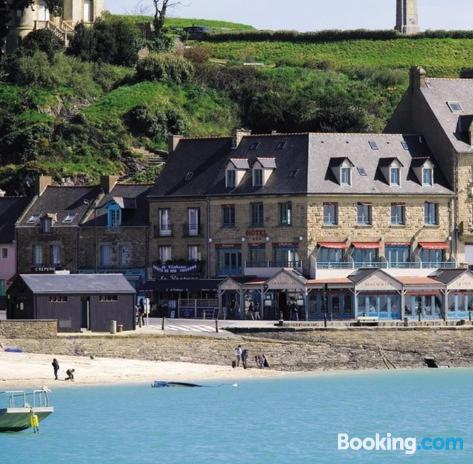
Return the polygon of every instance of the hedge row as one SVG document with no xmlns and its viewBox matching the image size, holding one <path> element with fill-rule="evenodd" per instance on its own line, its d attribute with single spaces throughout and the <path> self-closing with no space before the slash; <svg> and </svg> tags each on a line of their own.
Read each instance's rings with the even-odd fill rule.
<svg viewBox="0 0 473 464">
<path fill-rule="evenodd" d="M 442 30 L 429 30 L 415 35 L 409 36 L 402 34 L 395 30 L 370 30 L 361 29 L 357 30 L 326 30 L 315 32 L 279 31 L 250 31 L 219 33 L 212 33 L 204 34 L 202 40 L 213 42 L 242 41 L 280 41 L 300 43 L 334 42 L 348 40 L 382 40 L 405 39 L 442 38 L 465 39 L 473 39 L 473 30 L 460 30 L 456 31 Z"/>
</svg>

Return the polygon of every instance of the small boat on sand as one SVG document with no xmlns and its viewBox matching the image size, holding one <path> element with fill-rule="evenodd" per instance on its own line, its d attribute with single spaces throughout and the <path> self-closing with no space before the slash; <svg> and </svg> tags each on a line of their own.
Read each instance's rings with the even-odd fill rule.
<svg viewBox="0 0 473 464">
<path fill-rule="evenodd" d="M 54 412 L 54 408 L 49 405 L 48 389 L 44 387 L 41 389 L 30 392 L 20 391 L 10 391 L 0 392 L 0 399 L 3 395 L 6 400 L 5 408 L 0 407 L 0 432 L 19 432 L 31 428 L 31 416 L 33 412 L 40 422 Z"/>
<path fill-rule="evenodd" d="M 152 388 L 173 388 L 177 387 L 188 388 L 199 388 L 203 386 L 201 385 L 191 383 L 179 382 L 178 382 L 156 381 L 152 384 Z"/>
</svg>

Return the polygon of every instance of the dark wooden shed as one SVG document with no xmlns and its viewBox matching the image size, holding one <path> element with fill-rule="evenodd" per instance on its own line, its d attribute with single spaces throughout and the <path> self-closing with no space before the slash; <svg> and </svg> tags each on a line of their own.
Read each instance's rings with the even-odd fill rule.
<svg viewBox="0 0 473 464">
<path fill-rule="evenodd" d="M 58 330 L 62 332 L 78 332 L 84 329 L 99 332 L 105 332 L 109 331 L 112 319 L 122 326 L 124 330 L 136 330 L 135 311 L 136 291 L 122 274 L 35 274 L 33 275 L 19 275 L 8 291 L 8 302 L 7 319 L 58 319 Z"/>
</svg>

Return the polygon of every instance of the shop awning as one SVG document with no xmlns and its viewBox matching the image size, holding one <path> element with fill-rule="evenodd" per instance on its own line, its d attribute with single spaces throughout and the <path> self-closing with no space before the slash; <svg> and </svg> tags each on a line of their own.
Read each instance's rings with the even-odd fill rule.
<svg viewBox="0 0 473 464">
<path fill-rule="evenodd" d="M 381 248 L 381 242 L 352 242 L 352 246 L 357 249 L 377 249 Z"/>
<path fill-rule="evenodd" d="M 318 245 L 323 248 L 336 249 L 346 249 L 347 247 L 347 243 L 345 242 L 319 242 Z"/>
<path fill-rule="evenodd" d="M 411 245 L 411 243 L 409 242 L 386 242 L 386 244 L 384 245 L 393 247 L 395 246 L 398 247 L 410 247 Z"/>
<path fill-rule="evenodd" d="M 155 291 L 159 292 L 163 291 L 174 292 L 178 293 L 183 292 L 213 291 L 217 291 L 220 280 L 214 279 L 185 279 L 181 280 L 177 279 L 162 279 L 164 280 L 149 281 L 139 289 L 142 291 Z"/>
<path fill-rule="evenodd" d="M 447 250 L 449 249 L 449 245 L 447 243 L 443 242 L 419 242 L 419 246 L 424 249 L 435 250 Z"/>
</svg>

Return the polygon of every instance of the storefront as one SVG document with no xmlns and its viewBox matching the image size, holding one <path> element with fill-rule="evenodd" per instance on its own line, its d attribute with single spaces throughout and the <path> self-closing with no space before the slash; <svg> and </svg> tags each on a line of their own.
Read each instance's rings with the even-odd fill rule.
<svg viewBox="0 0 473 464">
<path fill-rule="evenodd" d="M 439 272 L 435 278 L 445 284 L 445 288 L 443 292 L 444 300 L 444 307 L 447 313 L 447 319 L 469 319 L 470 315 L 473 311 L 473 275 L 471 271 L 467 270 L 444 270 Z"/>
</svg>

